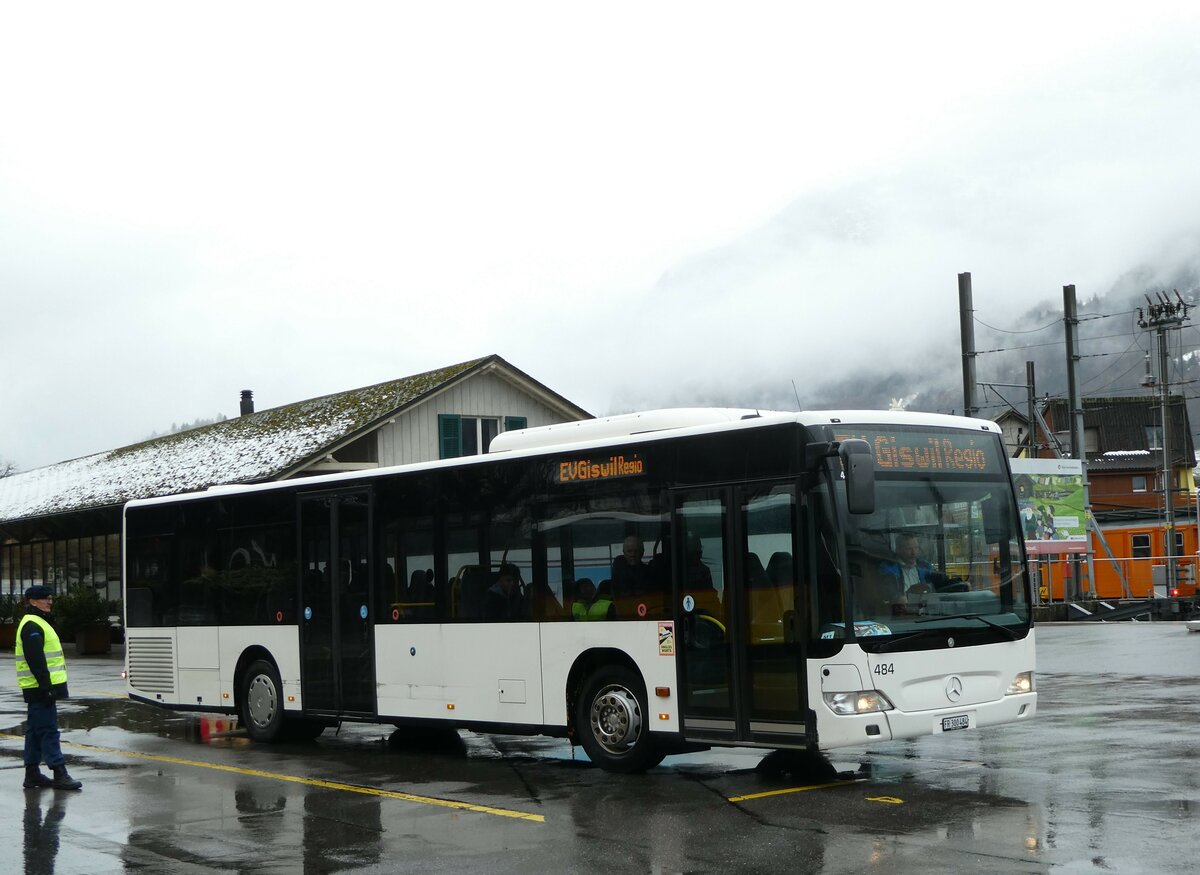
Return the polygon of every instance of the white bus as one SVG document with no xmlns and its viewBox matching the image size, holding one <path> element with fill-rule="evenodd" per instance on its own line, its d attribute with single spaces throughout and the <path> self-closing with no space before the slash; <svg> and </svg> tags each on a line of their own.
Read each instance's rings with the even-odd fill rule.
<svg viewBox="0 0 1200 875">
<path fill-rule="evenodd" d="M 569 737 L 605 770 L 639 772 L 676 753 L 726 745 L 813 751 L 983 727 L 1031 718 L 1036 708 L 1029 582 L 1010 475 L 998 426 L 982 420 L 894 412 L 784 413 L 705 409 L 650 412 L 511 432 L 497 437 L 488 455 L 129 502 L 123 516 L 127 691 L 134 700 L 182 710 L 237 713 L 255 741 L 311 738 L 342 720 Z"/>
</svg>

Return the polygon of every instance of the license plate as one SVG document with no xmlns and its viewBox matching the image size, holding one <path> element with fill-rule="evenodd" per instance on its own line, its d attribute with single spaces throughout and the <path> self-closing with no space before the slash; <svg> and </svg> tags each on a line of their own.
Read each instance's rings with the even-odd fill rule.
<svg viewBox="0 0 1200 875">
<path fill-rule="evenodd" d="M 970 728 L 970 719 L 968 715 L 959 715 L 943 718 L 941 722 L 942 731 L 950 731 Z"/>
</svg>

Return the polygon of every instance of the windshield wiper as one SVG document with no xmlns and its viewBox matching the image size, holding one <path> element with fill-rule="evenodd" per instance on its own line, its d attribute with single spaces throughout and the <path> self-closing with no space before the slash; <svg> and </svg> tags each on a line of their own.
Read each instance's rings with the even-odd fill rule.
<svg viewBox="0 0 1200 875">
<path fill-rule="evenodd" d="M 885 652 L 892 649 L 899 644 L 908 642 L 918 638 L 936 635 L 941 636 L 945 630 L 924 629 L 915 632 L 903 633 L 895 635 L 888 640 L 884 641 L 874 648 L 874 652 Z M 861 646 L 873 636 L 867 636 L 863 638 L 856 639 Z"/>
<path fill-rule="evenodd" d="M 944 620 L 965 619 L 976 619 L 1002 632 L 1011 640 L 1017 640 L 1020 636 L 1010 628 L 978 613 L 959 613 L 961 614 L 927 616 L 916 619 L 914 623 L 925 623 Z"/>
</svg>

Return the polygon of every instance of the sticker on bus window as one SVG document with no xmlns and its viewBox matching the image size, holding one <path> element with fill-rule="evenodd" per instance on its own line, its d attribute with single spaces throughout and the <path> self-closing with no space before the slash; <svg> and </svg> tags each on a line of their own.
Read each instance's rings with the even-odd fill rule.
<svg viewBox="0 0 1200 875">
<path fill-rule="evenodd" d="M 658 638 L 660 655 L 667 656 L 671 656 L 675 655 L 675 633 L 673 621 L 660 621 L 658 624 Z"/>
<path fill-rule="evenodd" d="M 686 612 L 693 612 L 695 605 L 695 598 L 689 594 L 683 598 L 683 607 Z"/>
</svg>

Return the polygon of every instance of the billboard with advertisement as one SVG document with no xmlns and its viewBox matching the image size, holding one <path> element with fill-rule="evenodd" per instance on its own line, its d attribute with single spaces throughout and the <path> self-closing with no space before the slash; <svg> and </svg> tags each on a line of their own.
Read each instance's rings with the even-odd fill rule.
<svg viewBox="0 0 1200 875">
<path fill-rule="evenodd" d="M 1080 459 L 1025 459 L 1013 458 L 1010 462 L 1027 549 L 1031 555 L 1087 552 L 1087 543 L 1082 466 Z"/>
</svg>

